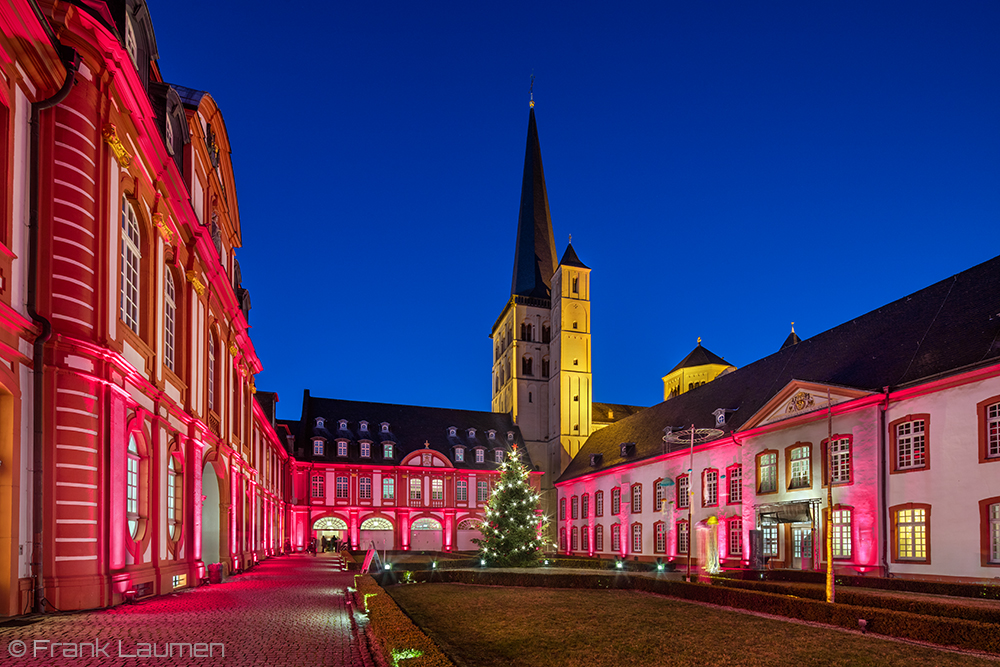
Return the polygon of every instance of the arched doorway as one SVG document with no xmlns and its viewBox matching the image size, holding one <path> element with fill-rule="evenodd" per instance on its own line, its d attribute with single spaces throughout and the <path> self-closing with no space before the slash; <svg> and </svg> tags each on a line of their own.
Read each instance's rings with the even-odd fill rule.
<svg viewBox="0 0 1000 667">
<path fill-rule="evenodd" d="M 316 520 L 312 526 L 312 538 L 316 539 L 318 547 L 322 548 L 323 541 L 331 542 L 335 538 L 342 543 L 347 537 L 347 531 L 348 527 L 345 521 L 336 517 L 325 517 Z"/>
<path fill-rule="evenodd" d="M 390 550 L 394 549 L 394 533 L 392 523 L 387 519 L 383 517 L 370 517 L 361 524 L 360 543 L 361 549 L 368 549 L 374 544 L 375 548 L 381 550 Z"/>
<path fill-rule="evenodd" d="M 465 519 L 458 524 L 456 551 L 478 551 L 479 547 L 471 540 L 476 539 L 481 539 L 482 535 L 479 529 L 481 521 L 477 519 Z"/>
<path fill-rule="evenodd" d="M 443 547 L 443 531 L 441 523 L 435 519 L 426 517 L 415 520 L 411 526 L 410 551 L 441 551 Z"/>
<path fill-rule="evenodd" d="M 221 562 L 220 547 L 221 541 L 220 496 L 219 480 L 213 464 L 210 462 L 205 464 L 202 473 L 202 493 L 203 497 L 202 510 L 201 532 L 202 560 L 206 565 Z"/>
</svg>

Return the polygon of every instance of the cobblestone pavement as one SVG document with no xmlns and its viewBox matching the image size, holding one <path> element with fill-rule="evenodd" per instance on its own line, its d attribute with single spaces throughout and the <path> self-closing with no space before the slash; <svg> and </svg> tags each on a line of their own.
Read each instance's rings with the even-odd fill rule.
<svg viewBox="0 0 1000 667">
<path fill-rule="evenodd" d="M 294 555 L 268 559 L 249 572 L 226 579 L 225 583 L 193 589 L 107 610 L 46 616 L 39 622 L 25 627 L 0 629 L 0 666 L 41 666 L 196 665 L 353 666 L 372 665 L 366 650 L 353 631 L 345 593 L 353 575 L 341 571 L 340 557 L 334 554 Z"/>
</svg>

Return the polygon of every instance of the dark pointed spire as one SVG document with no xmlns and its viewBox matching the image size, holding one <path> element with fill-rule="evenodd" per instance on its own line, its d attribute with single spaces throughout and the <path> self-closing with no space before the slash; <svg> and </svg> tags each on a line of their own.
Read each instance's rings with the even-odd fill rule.
<svg viewBox="0 0 1000 667">
<path fill-rule="evenodd" d="M 780 349 L 784 349 L 792 345 L 798 344 L 801 340 L 795 332 L 794 327 L 794 321 L 791 324 L 791 332 L 782 345 Z"/>
<path fill-rule="evenodd" d="M 570 241 L 559 263 L 560 266 L 569 266 L 587 269 L 589 269 L 579 258 Z"/>
<path fill-rule="evenodd" d="M 530 110 L 515 254 L 511 294 L 548 299 L 551 293 L 551 279 L 557 265 L 553 231 L 550 214 L 533 105 Z"/>
</svg>

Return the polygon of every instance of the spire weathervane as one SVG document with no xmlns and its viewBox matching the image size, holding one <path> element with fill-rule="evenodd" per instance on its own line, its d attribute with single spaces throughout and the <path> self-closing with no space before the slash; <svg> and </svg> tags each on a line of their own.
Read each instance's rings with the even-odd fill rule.
<svg viewBox="0 0 1000 667">
<path fill-rule="evenodd" d="M 530 78 L 529 95 L 529 108 L 534 108 L 533 93 L 534 74 L 532 73 Z"/>
<path fill-rule="evenodd" d="M 572 241 L 572 236 L 573 235 L 569 234 L 569 242 L 571 245 Z"/>
</svg>

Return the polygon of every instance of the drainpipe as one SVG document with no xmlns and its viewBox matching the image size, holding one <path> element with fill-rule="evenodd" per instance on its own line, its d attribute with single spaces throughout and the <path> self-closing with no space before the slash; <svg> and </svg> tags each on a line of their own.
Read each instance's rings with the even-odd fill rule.
<svg viewBox="0 0 1000 667">
<path fill-rule="evenodd" d="M 888 471 L 886 433 L 886 419 L 885 415 L 888 408 L 889 394 L 889 388 L 887 385 L 884 389 L 884 401 L 880 407 L 879 414 L 878 448 L 879 452 L 879 504 L 878 537 L 880 545 L 880 564 L 885 578 L 890 578 L 888 552 L 889 547 L 888 540 L 888 520 L 889 522 L 887 499 Z"/>
<path fill-rule="evenodd" d="M 31 104 L 30 133 L 29 238 L 27 292 L 26 307 L 31 318 L 39 327 L 40 333 L 33 343 L 32 382 L 33 441 L 32 484 L 33 493 L 32 510 L 33 543 L 32 548 L 32 567 L 34 578 L 33 613 L 44 613 L 43 547 L 42 534 L 44 529 L 43 448 L 43 368 L 44 346 L 51 334 L 51 323 L 37 312 L 37 286 L 39 243 L 39 215 L 40 201 L 39 126 L 40 112 L 58 105 L 66 98 L 72 88 L 80 61 L 79 54 L 73 49 L 60 44 L 54 36 L 49 36 L 59 53 L 67 71 L 63 85 L 54 96 Z"/>
</svg>

